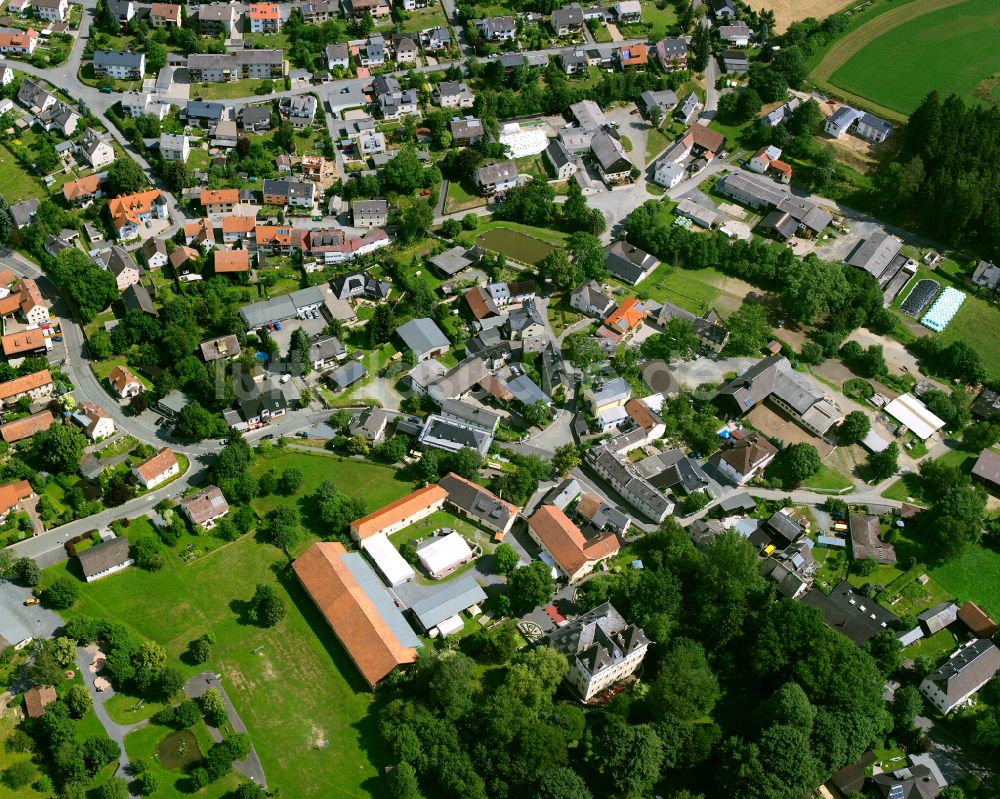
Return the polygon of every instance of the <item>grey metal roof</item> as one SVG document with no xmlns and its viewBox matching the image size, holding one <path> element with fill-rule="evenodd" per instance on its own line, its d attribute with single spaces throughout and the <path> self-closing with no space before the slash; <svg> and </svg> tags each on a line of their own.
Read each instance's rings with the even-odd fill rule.
<svg viewBox="0 0 1000 799">
<path fill-rule="evenodd" d="M 423 355 L 440 348 L 448 348 L 450 344 L 449 340 L 432 319 L 425 317 L 411 320 L 397 328 L 397 333 L 409 349 L 418 355 Z"/>
<path fill-rule="evenodd" d="M 129 544 L 126 538 L 117 537 L 93 546 L 81 552 L 77 556 L 82 570 L 85 577 L 89 577 L 124 563 L 129 559 Z"/>
<path fill-rule="evenodd" d="M 336 384 L 338 388 L 343 389 L 348 387 L 353 383 L 367 375 L 367 371 L 363 365 L 356 361 L 349 361 L 331 372 L 329 378 Z"/>
<path fill-rule="evenodd" d="M 467 575 L 444 584 L 440 589 L 414 603 L 410 608 L 424 629 L 429 630 L 445 620 L 465 610 L 486 600 L 486 594 L 471 576 Z"/>
<path fill-rule="evenodd" d="M 508 388 L 518 401 L 526 405 L 530 405 L 538 402 L 542 402 L 547 405 L 552 404 L 552 399 L 547 395 L 526 374 L 522 374 L 507 381 Z"/>
<path fill-rule="evenodd" d="M 347 552 L 338 556 L 351 574 L 376 611 L 402 646 L 407 647 L 418 648 L 422 646 L 418 637 L 388 594 L 381 581 L 359 553 Z"/>
</svg>

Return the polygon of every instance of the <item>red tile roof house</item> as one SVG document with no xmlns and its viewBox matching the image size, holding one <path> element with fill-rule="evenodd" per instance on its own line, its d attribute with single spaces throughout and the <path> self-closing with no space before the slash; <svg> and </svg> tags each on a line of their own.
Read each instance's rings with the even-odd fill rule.
<svg viewBox="0 0 1000 799">
<path fill-rule="evenodd" d="M 543 505 L 528 519 L 528 531 L 531 537 L 551 558 L 569 583 L 577 582 L 591 572 L 601 562 L 613 556 L 619 551 L 620 545 L 616 533 L 610 532 L 588 541 L 579 529 L 560 508 L 554 505 Z"/>
<path fill-rule="evenodd" d="M 21 480 L 0 485 L 0 522 L 6 519 L 7 515 L 21 502 L 27 499 L 33 498 L 35 494 L 30 484 L 25 480 Z"/>
<path fill-rule="evenodd" d="M 125 366 L 116 366 L 110 372 L 107 379 L 120 398 L 126 398 L 135 396 L 143 391 L 143 386 L 136 376 Z"/>
<path fill-rule="evenodd" d="M 147 490 L 154 488 L 174 476 L 180 473 L 180 466 L 172 450 L 165 446 L 159 452 L 132 468 L 132 472 L 138 482 Z"/>
<path fill-rule="evenodd" d="M 380 534 L 389 535 L 407 527 L 441 509 L 449 493 L 443 488 L 435 484 L 418 490 L 358 520 L 352 522 L 350 526 L 350 535 L 363 547 L 363 542 L 367 539 Z"/>
<path fill-rule="evenodd" d="M 189 520 L 195 525 L 199 525 L 206 530 L 210 530 L 215 527 L 219 519 L 223 518 L 229 511 L 229 506 L 220 489 L 214 485 L 210 485 L 195 494 L 188 497 L 182 501 L 181 508 Z"/>
<path fill-rule="evenodd" d="M 339 542 L 317 542 L 291 565 L 300 582 L 369 686 L 373 688 L 393 670 L 416 660 L 419 641 L 374 575 L 357 553 L 347 552 Z"/>
</svg>

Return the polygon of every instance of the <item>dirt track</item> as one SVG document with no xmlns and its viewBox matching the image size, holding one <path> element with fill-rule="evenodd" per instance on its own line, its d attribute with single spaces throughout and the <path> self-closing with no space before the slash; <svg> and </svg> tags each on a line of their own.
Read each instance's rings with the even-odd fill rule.
<svg viewBox="0 0 1000 799">
<path fill-rule="evenodd" d="M 834 72 L 862 49 L 884 33 L 924 14 L 964 2 L 969 0 L 915 0 L 905 5 L 891 9 L 867 22 L 835 43 L 812 72 L 812 77 L 821 80 L 829 80 Z"/>
</svg>

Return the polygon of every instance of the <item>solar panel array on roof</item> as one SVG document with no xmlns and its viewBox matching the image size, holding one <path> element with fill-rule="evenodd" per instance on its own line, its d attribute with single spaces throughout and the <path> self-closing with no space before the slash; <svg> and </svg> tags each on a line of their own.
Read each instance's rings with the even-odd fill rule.
<svg viewBox="0 0 1000 799">
<path fill-rule="evenodd" d="M 928 279 L 921 279 L 912 289 L 900 307 L 902 312 L 914 317 L 918 317 L 939 292 L 941 287 L 937 281 Z"/>
</svg>

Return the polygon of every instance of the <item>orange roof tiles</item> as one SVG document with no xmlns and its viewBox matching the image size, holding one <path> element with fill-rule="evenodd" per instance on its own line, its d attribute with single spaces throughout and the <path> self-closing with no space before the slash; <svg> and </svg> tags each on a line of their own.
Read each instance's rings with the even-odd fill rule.
<svg viewBox="0 0 1000 799">
<path fill-rule="evenodd" d="M 362 518 L 351 523 L 351 533 L 360 541 L 377 534 L 384 529 L 436 504 L 442 503 L 447 497 L 447 491 L 434 483 L 418 490 Z"/>
<path fill-rule="evenodd" d="M 254 230 L 256 225 L 256 218 L 253 216 L 241 216 L 235 215 L 224 217 L 221 222 L 221 227 L 223 234 L 232 233 L 248 233 Z"/>
<path fill-rule="evenodd" d="M 38 36 L 37 32 L 31 28 L 26 31 L 8 32 L 0 33 L 0 47 L 13 48 L 18 48 L 26 51 L 32 49 L 32 42 L 37 40 Z"/>
<path fill-rule="evenodd" d="M 577 527 L 561 509 L 553 505 L 544 505 L 537 510 L 528 521 L 529 526 L 558 565 L 569 576 L 576 574 L 588 561 L 602 559 L 610 556 L 619 550 L 619 543 L 615 534 L 609 534 L 588 542 Z"/>
<path fill-rule="evenodd" d="M 234 204 L 238 202 L 239 197 L 239 193 L 237 189 L 222 189 L 214 190 L 204 189 L 200 195 L 200 202 L 202 206 L 221 204 Z"/>
<path fill-rule="evenodd" d="M 198 258 L 199 254 L 197 250 L 184 245 L 179 245 L 169 257 L 170 264 L 176 269 L 181 266 L 189 260 Z"/>
<path fill-rule="evenodd" d="M 21 480 L 0 485 L 0 514 L 5 514 L 11 510 L 18 502 L 30 498 L 34 492 L 27 480 Z"/>
<path fill-rule="evenodd" d="M 417 653 L 415 648 L 404 646 L 392 631 L 341 558 L 347 552 L 339 542 L 320 542 L 313 545 L 291 565 L 299 580 L 368 684 L 373 687 L 398 666 L 415 661 Z"/>
<path fill-rule="evenodd" d="M 959 610 L 957 614 L 958 619 L 965 623 L 974 634 L 982 638 L 990 638 L 996 630 L 997 626 L 990 616 L 983 611 L 980 607 L 973 602 L 967 601 Z"/>
<path fill-rule="evenodd" d="M 93 195 L 98 191 L 100 184 L 100 179 L 98 174 L 92 175 L 68 182 L 63 187 L 64 197 L 67 202 L 74 202 L 82 197 L 87 197 Z"/>
<path fill-rule="evenodd" d="M 251 4 L 247 13 L 248 18 L 252 19 L 269 20 L 276 20 L 280 18 L 279 6 L 272 4 Z"/>
<path fill-rule="evenodd" d="M 625 410 L 637 425 L 648 433 L 655 428 L 658 423 L 657 419 L 645 404 L 639 399 L 634 398 L 627 401 L 624 406 Z"/>
<path fill-rule="evenodd" d="M 120 229 L 128 222 L 138 225 L 139 221 L 139 216 L 150 212 L 154 201 L 160 197 L 160 191 L 156 189 L 117 197 L 108 202 L 108 212 L 116 228 Z"/>
<path fill-rule="evenodd" d="M 631 298 L 626 300 L 606 318 L 605 325 L 619 334 L 633 330 L 641 324 L 646 314 L 645 307 L 642 302 L 635 298 Z"/>
<path fill-rule="evenodd" d="M 4 353 L 8 356 L 15 355 L 45 348 L 45 337 L 41 329 L 32 329 L 16 333 L 3 336 L 1 340 Z"/>
<path fill-rule="evenodd" d="M 776 159 L 770 162 L 769 167 L 775 170 L 790 178 L 792 176 L 793 170 L 792 166 L 782 160 Z"/>
<path fill-rule="evenodd" d="M 117 365 L 109 372 L 108 379 L 111 384 L 120 394 L 124 391 L 128 384 L 133 382 L 140 383 L 137 377 L 125 366 Z"/>
<path fill-rule="evenodd" d="M 249 271 L 249 251 L 239 249 L 237 250 L 219 250 L 215 252 L 214 259 L 214 269 L 216 273 L 224 273 L 245 272 Z"/>
<path fill-rule="evenodd" d="M 180 6 L 176 4 L 162 3 L 152 3 L 151 7 L 150 16 L 168 19 L 180 20 Z"/>
<path fill-rule="evenodd" d="M 258 246 L 291 246 L 293 242 L 293 232 L 292 228 L 285 226 L 281 226 L 263 225 L 257 224 L 255 228 L 255 238 Z"/>
<path fill-rule="evenodd" d="M 47 370 L 43 370 L 14 379 L 0 384 L 0 400 L 5 400 L 10 397 L 17 396 L 27 393 L 33 390 L 52 383 L 51 373 Z"/>
<path fill-rule="evenodd" d="M 8 287 L 18 279 L 17 275 L 9 269 L 5 268 L 0 268 L 0 287 Z"/>
<path fill-rule="evenodd" d="M 487 304 L 483 291 L 480 287 L 476 286 L 467 290 L 463 295 L 475 319 L 480 320 L 491 315 L 492 313 Z"/>
<path fill-rule="evenodd" d="M 705 125 L 695 123 L 689 128 L 688 132 L 691 136 L 692 143 L 707 151 L 718 152 L 725 142 L 725 136 L 722 134 L 710 129 Z"/>
<path fill-rule="evenodd" d="M 648 47 L 644 44 L 634 44 L 623 48 L 619 51 L 621 63 L 625 66 L 633 66 L 644 65 L 648 63 Z"/>
<path fill-rule="evenodd" d="M 168 447 L 164 447 L 157 453 L 135 467 L 136 472 L 145 480 L 149 481 L 162 474 L 178 462 L 172 450 Z"/>
<path fill-rule="evenodd" d="M 0 426 L 0 434 L 5 442 L 12 443 L 29 437 L 37 433 L 48 429 L 54 423 L 54 417 L 48 409 Z"/>
</svg>

